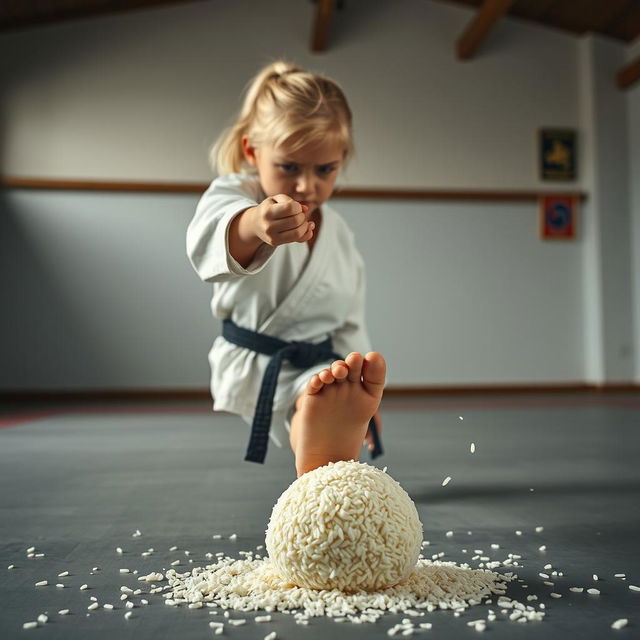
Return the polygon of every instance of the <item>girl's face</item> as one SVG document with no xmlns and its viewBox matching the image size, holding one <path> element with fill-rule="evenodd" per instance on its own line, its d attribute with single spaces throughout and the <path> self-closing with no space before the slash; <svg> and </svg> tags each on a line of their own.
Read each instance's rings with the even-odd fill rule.
<svg viewBox="0 0 640 640">
<path fill-rule="evenodd" d="M 344 146 L 329 137 L 320 143 L 300 149 L 294 152 L 284 146 L 276 147 L 265 145 L 253 148 L 245 135 L 242 140 L 245 157 L 250 166 L 256 167 L 263 190 L 268 197 L 280 194 L 284 194 L 309 207 L 310 214 L 314 212 L 328 200 L 333 190 L 336 178 L 344 157 Z"/>
</svg>

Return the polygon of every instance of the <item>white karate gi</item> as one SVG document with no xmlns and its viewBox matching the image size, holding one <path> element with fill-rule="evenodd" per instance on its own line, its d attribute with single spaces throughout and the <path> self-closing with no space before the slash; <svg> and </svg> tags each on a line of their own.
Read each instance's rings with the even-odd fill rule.
<svg viewBox="0 0 640 640">
<path fill-rule="evenodd" d="M 212 313 L 219 319 L 230 318 L 241 327 L 290 341 L 321 342 L 331 335 L 334 351 L 344 357 L 351 351 L 368 352 L 371 348 L 364 320 L 365 277 L 363 260 L 354 243 L 353 233 L 339 214 L 324 204 L 320 228 L 311 255 L 307 243 L 289 243 L 274 248 L 264 244 L 258 250 L 252 263 L 245 269 L 229 254 L 228 231 L 232 219 L 241 212 L 262 202 L 265 198 L 256 174 L 229 174 L 215 179 L 200 200 L 187 232 L 187 253 L 194 268 L 202 280 L 213 283 Z M 209 353 L 214 410 L 236 413 L 251 423 L 265 369 L 271 357 L 229 343 L 221 336 L 216 338 Z M 304 388 L 311 375 L 326 367 L 330 362 L 321 363 L 307 370 L 300 370 L 285 361 L 280 372 L 274 402 L 270 436 L 279 447 L 288 440 L 289 419 L 293 413 L 295 398 Z"/>
</svg>

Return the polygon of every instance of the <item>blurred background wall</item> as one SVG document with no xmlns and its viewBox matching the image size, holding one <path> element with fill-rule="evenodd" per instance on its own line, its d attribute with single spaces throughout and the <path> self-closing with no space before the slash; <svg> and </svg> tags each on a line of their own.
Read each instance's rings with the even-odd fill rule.
<svg viewBox="0 0 640 640">
<path fill-rule="evenodd" d="M 627 45 L 595 34 L 581 37 L 509 17 L 502 19 L 472 61 L 459 62 L 454 45 L 475 13 L 468 8 L 430 0 L 349 0 L 334 14 L 327 51 L 313 55 L 308 44 L 315 4 L 298 0 L 209 0 L 0 32 L 0 168 L 4 176 L 207 184 L 214 176 L 207 162 L 209 146 L 238 110 L 244 87 L 261 66 L 280 56 L 338 80 L 354 111 L 357 155 L 341 179 L 342 187 L 404 189 L 584 191 L 576 241 L 547 243 L 539 238 L 537 202 L 334 199 L 333 203 L 352 227 L 367 266 L 369 327 L 374 346 L 389 358 L 389 386 L 413 387 L 640 383 L 640 86 L 619 90 L 613 80 L 620 67 L 640 55 L 640 42 Z M 0 390 L 205 389 L 209 376 L 206 354 L 219 329 L 208 308 L 212 286 L 198 280 L 185 255 L 185 230 L 197 203 L 198 193 L 174 194 L 10 188 L 0 194 Z M 578 131 L 578 180 L 551 184 L 539 180 L 537 138 L 539 128 L 571 128 Z"/>
</svg>

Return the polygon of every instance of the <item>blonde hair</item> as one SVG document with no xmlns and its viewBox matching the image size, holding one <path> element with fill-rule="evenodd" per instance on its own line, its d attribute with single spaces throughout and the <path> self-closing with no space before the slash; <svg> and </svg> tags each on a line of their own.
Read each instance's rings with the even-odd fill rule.
<svg viewBox="0 0 640 640">
<path fill-rule="evenodd" d="M 311 144 L 317 143 L 331 136 L 343 144 L 345 150 L 344 163 L 353 155 L 352 114 L 341 88 L 333 81 L 323 76 L 305 71 L 300 67 L 279 59 L 263 68 L 253 79 L 248 86 L 243 105 L 234 124 L 222 133 L 211 149 L 210 160 L 212 167 L 221 175 L 244 170 L 244 157 L 241 138 L 247 134 L 252 146 L 270 144 L 276 147 L 288 142 L 292 152 Z"/>
</svg>

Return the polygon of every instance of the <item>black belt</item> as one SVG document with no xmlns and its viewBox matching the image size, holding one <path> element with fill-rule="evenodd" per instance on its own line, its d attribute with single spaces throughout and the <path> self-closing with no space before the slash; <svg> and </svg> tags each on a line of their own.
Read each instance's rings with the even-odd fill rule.
<svg viewBox="0 0 640 640">
<path fill-rule="evenodd" d="M 279 373 L 284 360 L 288 360 L 292 365 L 301 369 L 308 368 L 322 361 L 343 359 L 333 351 L 331 338 L 317 344 L 293 341 L 287 342 L 277 338 L 242 328 L 229 319 L 223 321 L 223 329 L 222 336 L 229 342 L 241 347 L 247 348 L 259 353 L 272 356 L 264 374 L 253 420 L 250 439 L 245 457 L 246 461 L 263 463 L 266 456 L 273 403 Z M 368 427 L 371 434 L 374 446 L 370 458 L 374 459 L 383 453 L 375 422 L 372 417 Z"/>
</svg>

